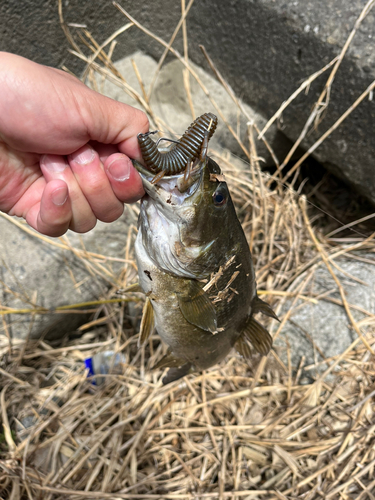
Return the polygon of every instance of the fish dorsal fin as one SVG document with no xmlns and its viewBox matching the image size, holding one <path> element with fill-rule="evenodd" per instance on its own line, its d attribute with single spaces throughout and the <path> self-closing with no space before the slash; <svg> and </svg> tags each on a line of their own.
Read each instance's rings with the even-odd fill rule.
<svg viewBox="0 0 375 500">
<path fill-rule="evenodd" d="M 177 294 L 180 310 L 186 320 L 190 323 L 204 330 L 214 333 L 217 331 L 217 320 L 215 308 L 206 292 L 202 289 L 197 281 L 193 280 L 189 280 L 188 292 L 185 294 Z"/>
<path fill-rule="evenodd" d="M 266 329 L 251 316 L 247 322 L 242 335 L 249 340 L 258 353 L 263 355 L 267 355 L 271 348 L 273 342 L 272 338 Z"/>
<path fill-rule="evenodd" d="M 138 344 L 138 347 L 142 345 L 149 337 L 152 333 L 154 329 L 154 313 L 150 299 L 147 297 L 144 305 L 140 328 Z"/>
<path fill-rule="evenodd" d="M 251 358 L 252 352 L 251 353 L 251 348 L 247 340 L 244 336 L 242 334 L 236 342 L 234 346 L 238 353 L 243 356 L 243 357 L 248 359 Z"/>
<path fill-rule="evenodd" d="M 256 295 L 253 300 L 252 303 L 252 313 L 254 314 L 260 312 L 280 322 L 280 320 L 273 310 L 272 309 L 270 305 L 262 300 Z"/>
<path fill-rule="evenodd" d="M 186 364 L 186 360 L 184 360 L 180 358 L 175 357 L 169 350 L 167 353 L 152 369 L 160 369 L 170 367 L 179 367 L 185 364 Z"/>
</svg>

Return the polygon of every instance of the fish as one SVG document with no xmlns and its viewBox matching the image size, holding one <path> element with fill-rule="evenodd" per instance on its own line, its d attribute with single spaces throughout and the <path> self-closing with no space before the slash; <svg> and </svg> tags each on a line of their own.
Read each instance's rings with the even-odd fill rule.
<svg viewBox="0 0 375 500">
<path fill-rule="evenodd" d="M 199 157 L 191 159 L 192 163 L 186 170 L 173 175 L 166 175 L 154 182 L 154 173 L 133 159 L 133 163 L 141 176 L 145 193 L 141 201 L 135 250 L 140 286 L 146 297 L 140 329 L 140 344 L 144 343 L 154 330 L 168 347 L 168 352 L 153 369 L 170 368 L 162 381 L 164 385 L 174 381 L 190 373 L 205 370 L 221 362 L 234 347 L 244 357 L 251 358 L 250 343 L 259 354 L 266 355 L 272 347 L 272 338 L 268 332 L 253 316 L 259 312 L 278 320 L 271 307 L 258 297 L 255 273 L 249 246 L 235 210 L 225 178 L 219 166 L 207 153 L 208 132 L 203 139 Z"/>
</svg>

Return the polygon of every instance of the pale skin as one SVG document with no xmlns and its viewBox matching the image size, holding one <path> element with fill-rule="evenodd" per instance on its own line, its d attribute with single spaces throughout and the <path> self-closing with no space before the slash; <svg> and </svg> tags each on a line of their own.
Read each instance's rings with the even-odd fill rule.
<svg viewBox="0 0 375 500">
<path fill-rule="evenodd" d="M 0 52 L 0 210 L 8 214 L 23 217 L 31 227 L 43 234 L 58 237 L 70 229 L 81 234 L 91 230 L 98 220 L 111 222 L 121 217 L 125 204 L 137 201 L 144 194 L 140 177 L 133 167 L 130 158 L 142 160 L 136 134 L 148 132 L 148 121 L 146 115 L 141 111 L 103 96 L 91 90 L 76 78 L 62 71 L 40 65 L 16 55 Z"/>
</svg>

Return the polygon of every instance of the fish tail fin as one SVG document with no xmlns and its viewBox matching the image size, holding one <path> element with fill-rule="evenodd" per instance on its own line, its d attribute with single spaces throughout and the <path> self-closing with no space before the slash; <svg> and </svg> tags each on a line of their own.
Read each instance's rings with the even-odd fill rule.
<svg viewBox="0 0 375 500">
<path fill-rule="evenodd" d="M 191 363 L 184 360 L 180 358 L 175 357 L 169 350 L 168 352 L 152 369 L 170 368 L 167 373 L 165 377 L 162 379 L 163 385 L 168 384 L 183 377 L 192 371 L 192 367 Z"/>
<path fill-rule="evenodd" d="M 260 312 L 280 322 L 280 320 L 273 310 L 270 305 L 262 300 L 256 295 L 253 300 L 252 303 L 252 313 L 254 314 Z"/>
<path fill-rule="evenodd" d="M 249 340 L 257 352 L 263 355 L 267 355 L 270 350 L 272 346 L 273 342 L 272 338 L 268 331 L 257 321 L 251 316 L 247 322 L 242 334 L 242 336 Z"/>
<path fill-rule="evenodd" d="M 160 369 L 170 367 L 180 367 L 186 363 L 186 360 L 184 360 L 175 356 L 169 351 L 168 351 L 166 355 L 155 365 L 154 365 L 152 369 L 154 370 L 156 369 Z"/>
<path fill-rule="evenodd" d="M 169 369 L 166 375 L 162 380 L 163 385 L 166 385 L 179 379 L 185 376 L 191 372 L 192 371 L 192 367 L 191 363 L 186 363 L 180 367 L 173 367 Z"/>
</svg>

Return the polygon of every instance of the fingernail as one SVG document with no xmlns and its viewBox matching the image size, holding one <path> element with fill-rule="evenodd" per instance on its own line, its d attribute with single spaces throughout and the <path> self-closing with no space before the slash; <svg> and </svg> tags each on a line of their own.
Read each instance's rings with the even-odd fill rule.
<svg viewBox="0 0 375 500">
<path fill-rule="evenodd" d="M 126 157 L 122 158 L 118 158 L 114 160 L 109 164 L 107 168 L 108 172 L 113 179 L 117 181 L 124 181 L 129 179 L 131 170 L 130 160 Z"/>
<path fill-rule="evenodd" d="M 61 187 L 53 191 L 51 195 L 53 203 L 57 206 L 61 206 L 64 205 L 67 200 L 68 196 L 69 193 L 67 188 L 65 187 Z"/>
<path fill-rule="evenodd" d="M 61 156 L 55 155 L 43 155 L 40 160 L 40 163 L 50 171 L 53 172 L 60 172 L 64 171 L 67 166 L 66 162 L 65 161 Z"/>
<path fill-rule="evenodd" d="M 76 162 L 77 163 L 83 165 L 91 163 L 95 157 L 95 151 L 91 148 L 88 146 L 84 146 L 84 147 L 74 153 L 70 155 L 69 154 L 69 159 Z"/>
</svg>

